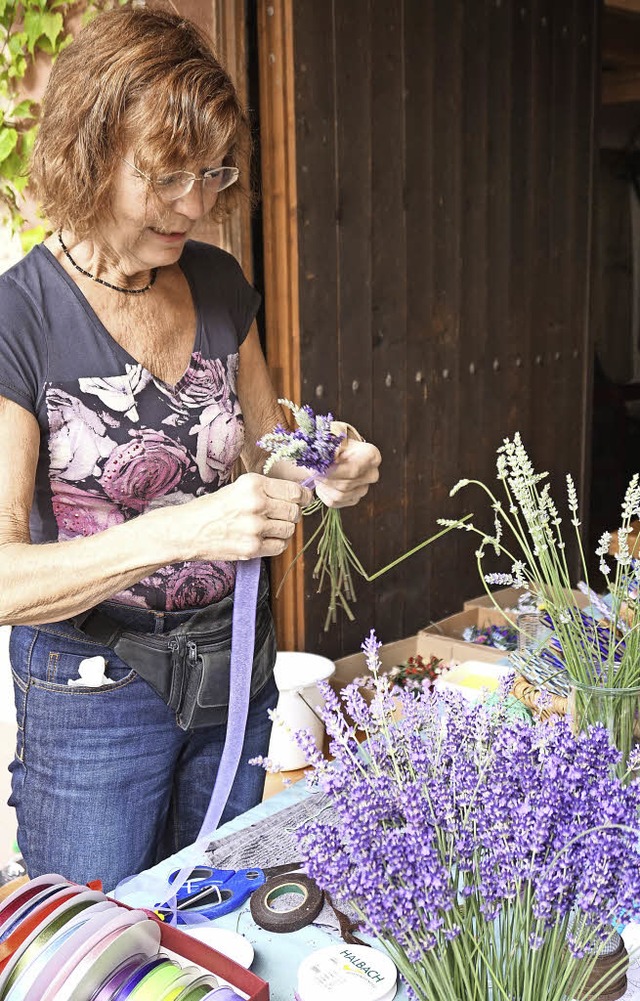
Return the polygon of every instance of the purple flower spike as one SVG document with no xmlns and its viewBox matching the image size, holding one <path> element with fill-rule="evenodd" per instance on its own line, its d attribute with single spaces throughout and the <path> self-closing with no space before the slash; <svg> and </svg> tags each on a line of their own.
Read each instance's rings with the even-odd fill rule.
<svg viewBox="0 0 640 1001">
<path fill-rule="evenodd" d="M 369 671 L 373 674 L 377 673 L 380 666 L 378 651 L 382 644 L 378 641 L 374 630 L 372 629 L 370 633 L 361 646 L 366 660 Z"/>
<path fill-rule="evenodd" d="M 265 475 L 276 461 L 285 460 L 310 470 L 321 476 L 325 474 L 332 464 L 340 444 L 345 436 L 332 433 L 331 426 L 333 419 L 333 414 L 316 415 L 308 404 L 298 408 L 292 401 L 282 399 L 278 402 L 288 407 L 293 413 L 298 426 L 292 431 L 280 425 L 257 442 L 258 446 L 271 454 L 264 467 Z"/>
<path fill-rule="evenodd" d="M 473 994 L 472 1001 L 494 997 L 514 997 L 521 1001 L 566 1001 L 567 974 L 587 977 L 609 928 L 636 917 L 640 910 L 640 840 L 638 836 L 640 781 L 625 786 L 615 770 L 621 756 L 601 725 L 575 735 L 564 719 L 547 726 L 509 715 L 506 704 L 473 704 L 451 692 L 390 690 L 389 679 L 380 671 L 379 642 L 373 630 L 361 646 L 373 675 L 362 691 L 357 684 L 347 686 L 340 699 L 330 698 L 323 712 L 334 760 L 328 763 L 315 751 L 314 779 L 331 803 L 298 831 L 300 856 L 309 875 L 338 901 L 352 904 L 362 916 L 363 930 L 406 959 L 402 966 L 410 992 L 415 998 L 461 997 L 459 984 L 480 982 L 485 993 Z M 505 927 L 518 949 L 498 947 Z M 365 744 L 356 740 L 356 728 L 367 735 Z"/>
</svg>

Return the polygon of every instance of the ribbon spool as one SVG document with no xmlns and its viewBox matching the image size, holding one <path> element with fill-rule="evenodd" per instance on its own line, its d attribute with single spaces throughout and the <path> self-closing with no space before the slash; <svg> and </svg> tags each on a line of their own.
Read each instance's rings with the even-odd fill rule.
<svg viewBox="0 0 640 1001">
<path fill-rule="evenodd" d="M 397 969 L 391 959 L 383 953 L 373 947 L 342 944 L 329 946 L 311 953 L 301 963 L 298 972 L 298 986 L 296 997 L 301 1001 L 392 1001 L 397 991 Z"/>
<path fill-rule="evenodd" d="M 267 931 L 278 933 L 286 933 L 299 930 L 314 921 L 322 909 L 324 901 L 324 895 L 313 880 L 302 874 L 285 874 L 269 879 L 250 896 L 250 910 L 255 923 Z M 277 909 L 272 906 L 275 901 L 283 896 L 294 896 L 297 902 L 292 906 L 285 909 Z"/>
<path fill-rule="evenodd" d="M 145 963 L 147 962 L 147 957 L 143 954 L 139 953 L 124 962 L 111 973 L 108 975 L 108 979 L 100 986 L 89 1001 L 112 1001 L 120 989 L 129 979 L 133 973 Z"/>
<path fill-rule="evenodd" d="M 242 996 L 230 989 L 219 994 L 220 985 L 215 975 L 196 965 L 182 966 L 178 959 L 160 952 L 161 926 L 144 911 L 120 907 L 100 891 L 69 883 L 57 876 L 45 876 L 17 891 L 0 909 L 0 919 L 7 932 L 6 940 L 0 943 L 0 1001 L 73 1001 L 77 998 L 93 1001 L 198 1001 L 216 995 L 216 1001 L 242 1001 Z"/>
</svg>

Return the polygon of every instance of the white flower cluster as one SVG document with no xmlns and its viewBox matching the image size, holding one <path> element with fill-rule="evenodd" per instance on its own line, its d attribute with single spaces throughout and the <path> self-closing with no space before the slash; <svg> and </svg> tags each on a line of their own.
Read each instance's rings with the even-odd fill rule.
<svg viewBox="0 0 640 1001">
<path fill-rule="evenodd" d="M 544 609 L 553 637 L 551 649 L 543 651 L 556 670 L 567 670 L 572 679 L 590 684 L 640 685 L 640 552 L 630 546 L 631 521 L 640 518 L 640 474 L 634 475 L 626 491 L 622 506 L 622 523 L 617 533 L 617 548 L 612 547 L 612 532 L 602 533 L 596 551 L 608 593 L 603 599 L 586 584 L 582 586 L 596 615 L 585 614 L 575 601 L 562 531 L 562 519 L 552 496 L 547 472 L 537 474 L 518 434 L 511 439 L 505 438 L 497 453 L 497 478 L 506 493 L 506 503 L 501 502 L 482 481 L 463 479 L 450 491 L 453 496 L 463 487 L 473 485 L 482 489 L 488 497 L 493 515 L 493 530 L 488 532 L 469 521 L 457 525 L 478 534 L 480 542 L 475 554 L 485 584 L 516 587 L 530 591 Z M 587 567 L 581 540 L 578 495 L 572 475 L 566 475 L 566 483 L 569 520 L 585 576 Z M 511 572 L 485 574 L 482 565 L 487 547 L 511 559 Z M 456 520 L 439 519 L 439 524 L 454 528 Z M 615 573 L 611 565 L 610 555 L 615 556 Z"/>
</svg>

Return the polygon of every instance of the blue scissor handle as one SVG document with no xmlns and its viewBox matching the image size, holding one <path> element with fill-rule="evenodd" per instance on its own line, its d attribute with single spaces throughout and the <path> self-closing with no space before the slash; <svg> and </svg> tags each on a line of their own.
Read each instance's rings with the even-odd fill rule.
<svg viewBox="0 0 640 1001">
<path fill-rule="evenodd" d="M 187 880 L 176 893 L 178 923 L 180 924 L 180 912 L 188 910 L 213 919 L 232 912 L 243 904 L 255 889 L 264 884 L 266 876 L 263 870 L 258 868 L 230 870 L 201 866 L 194 869 Z M 159 911 L 168 910 L 168 903 L 156 905 Z M 174 881 L 180 871 L 176 870 L 169 877 L 169 883 Z"/>
</svg>

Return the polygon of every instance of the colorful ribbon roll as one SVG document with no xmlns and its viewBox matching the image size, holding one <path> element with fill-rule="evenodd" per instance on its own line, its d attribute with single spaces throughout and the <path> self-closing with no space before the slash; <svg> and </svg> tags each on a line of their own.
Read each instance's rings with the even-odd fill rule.
<svg viewBox="0 0 640 1001">
<path fill-rule="evenodd" d="M 215 976 L 194 965 L 182 965 L 177 958 L 160 953 L 161 926 L 144 911 L 122 907 L 99 891 L 67 882 L 56 876 L 42 877 L 12 894 L 0 909 L 0 926 L 6 930 L 6 940 L 0 943 L 0 1001 L 74 1001 L 79 997 L 92 1001 L 201 1001 L 206 997 L 221 1001 L 241 1001 L 240 996 L 229 988 L 222 991 Z"/>
</svg>

